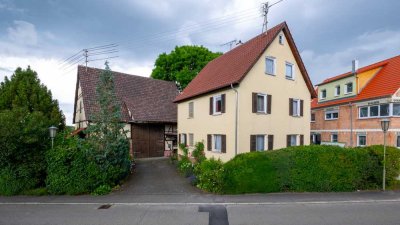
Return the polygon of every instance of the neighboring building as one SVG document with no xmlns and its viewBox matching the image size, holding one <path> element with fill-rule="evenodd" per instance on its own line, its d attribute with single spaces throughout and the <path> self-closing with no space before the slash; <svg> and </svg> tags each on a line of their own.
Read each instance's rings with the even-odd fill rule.
<svg viewBox="0 0 400 225">
<path fill-rule="evenodd" d="M 125 129 L 131 144 L 131 154 L 138 158 L 164 156 L 164 151 L 172 150 L 177 144 L 176 124 L 177 112 L 176 104 L 172 102 L 178 93 L 175 83 L 138 76 L 115 72 L 113 71 L 116 95 L 116 100 L 121 106 L 121 122 L 125 123 Z M 93 118 L 93 114 L 98 108 L 96 97 L 96 87 L 99 80 L 99 75 L 104 70 L 87 67 L 78 66 L 78 70 L 75 97 L 73 122 L 77 130 L 80 131 L 87 127 Z"/>
<path fill-rule="evenodd" d="M 322 83 L 318 85 L 318 97 L 313 100 L 311 113 L 311 137 L 313 143 L 320 144 L 326 144 L 344 146 L 359 146 L 383 144 L 383 133 L 381 129 L 380 120 L 387 117 L 391 121 L 387 139 L 389 145 L 400 147 L 400 56 L 395 57 L 358 69 L 355 67 L 353 71 L 327 79 Z"/>
<path fill-rule="evenodd" d="M 309 145 L 310 125 L 309 121 L 310 115 L 309 109 L 312 97 L 316 96 L 314 89 L 286 23 L 282 23 L 224 54 L 210 62 L 192 81 L 175 100 L 178 104 L 178 130 L 180 141 L 191 147 L 197 142 L 203 142 L 206 149 L 206 157 L 214 157 L 226 161 L 232 158 L 237 154 L 257 150 L 259 151 L 277 149 L 292 145 Z"/>
</svg>

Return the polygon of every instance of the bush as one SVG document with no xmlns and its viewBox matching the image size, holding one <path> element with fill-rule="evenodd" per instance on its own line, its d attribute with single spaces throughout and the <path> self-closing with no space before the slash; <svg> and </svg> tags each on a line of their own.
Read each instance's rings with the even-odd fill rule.
<svg viewBox="0 0 400 225">
<path fill-rule="evenodd" d="M 197 142 L 195 146 L 195 148 L 192 152 L 192 156 L 193 156 L 196 162 L 196 163 L 200 163 L 204 160 L 206 159 L 204 151 L 204 144 L 201 142 Z"/>
<path fill-rule="evenodd" d="M 32 175 L 31 166 L 27 165 L 21 165 L 17 168 L 7 167 L 0 170 L 0 195 L 4 195 L 9 196 L 18 194 L 25 190 L 27 190 L 35 188 L 39 182 L 38 178 Z"/>
<path fill-rule="evenodd" d="M 379 189 L 382 185 L 383 153 L 383 146 L 373 146 L 362 148 L 343 148 L 335 146 L 325 146 L 313 145 L 311 146 L 305 146 L 291 147 L 275 151 L 245 153 L 237 156 L 223 165 L 223 169 L 221 182 L 222 187 L 220 192 L 225 193 L 251 193 L 293 191 L 301 192 L 306 191 L 324 192 L 337 191 L 350 191 L 372 189 Z M 388 187 L 396 187 L 398 184 L 397 178 L 400 172 L 400 152 L 397 148 L 391 147 L 387 147 L 386 179 Z M 198 177 L 199 183 L 198 187 L 207 190 L 211 189 L 203 184 L 201 176 L 211 170 L 201 169 L 201 164 L 195 170 Z M 210 177 L 220 175 L 218 174 L 210 175 Z M 219 192 L 217 189 L 212 192 Z"/>
<path fill-rule="evenodd" d="M 206 191 L 210 192 L 219 193 L 222 191 L 223 183 L 223 179 L 224 169 L 223 164 L 220 160 L 216 160 L 213 158 L 209 159 L 211 160 L 203 160 L 195 166 L 194 172 L 197 178 L 197 187 Z"/>
<path fill-rule="evenodd" d="M 193 173 L 193 165 L 191 161 L 190 161 L 188 157 L 182 157 L 180 161 L 178 163 L 178 170 L 186 177 L 188 177 L 192 175 Z"/>
<path fill-rule="evenodd" d="M 109 194 L 112 190 L 112 188 L 108 185 L 101 185 L 95 189 L 92 193 L 94 195 L 104 195 Z"/>
</svg>

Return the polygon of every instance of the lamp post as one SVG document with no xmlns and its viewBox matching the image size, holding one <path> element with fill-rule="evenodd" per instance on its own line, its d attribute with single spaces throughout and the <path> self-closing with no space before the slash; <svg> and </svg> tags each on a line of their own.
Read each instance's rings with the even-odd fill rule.
<svg viewBox="0 0 400 225">
<path fill-rule="evenodd" d="M 384 134 L 384 145 L 383 162 L 383 182 L 382 180 L 383 186 L 383 191 L 385 191 L 385 187 L 386 183 L 385 181 L 386 177 L 386 135 L 390 125 L 390 120 L 388 119 L 383 119 L 379 122 L 381 122 L 381 127 Z"/>
<path fill-rule="evenodd" d="M 56 135 L 57 130 L 58 128 L 54 126 L 50 126 L 52 127 L 49 127 L 49 131 L 50 137 L 52 141 L 52 148 L 53 150 L 54 143 L 54 139 Z"/>
</svg>

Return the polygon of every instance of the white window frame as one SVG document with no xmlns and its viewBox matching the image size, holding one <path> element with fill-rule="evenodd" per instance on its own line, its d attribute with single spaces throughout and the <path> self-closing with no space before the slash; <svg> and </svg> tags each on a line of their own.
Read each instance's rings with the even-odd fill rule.
<svg viewBox="0 0 400 225">
<path fill-rule="evenodd" d="M 331 142 L 333 143 L 337 143 L 338 141 L 338 133 L 331 133 Z M 336 141 L 334 141 L 334 136 L 336 136 Z"/>
<path fill-rule="evenodd" d="M 266 94 L 258 93 L 257 94 L 257 113 L 267 113 L 267 96 Z M 258 97 L 261 96 L 264 98 L 264 107 L 263 111 L 259 111 L 258 108 Z"/>
<path fill-rule="evenodd" d="M 266 150 L 265 146 L 266 142 L 266 135 L 256 135 L 256 149 L 254 150 L 259 151 L 264 151 Z M 261 138 L 263 139 L 262 149 L 259 149 L 260 146 L 258 144 L 258 139 Z"/>
<path fill-rule="evenodd" d="M 284 45 L 284 39 L 283 34 L 280 34 L 278 40 L 279 40 L 279 44 Z"/>
<path fill-rule="evenodd" d="M 300 117 L 300 113 L 302 112 L 300 112 L 301 108 L 300 106 L 301 102 L 300 99 L 293 99 L 292 106 L 293 111 L 292 112 L 293 116 L 298 117 Z M 295 101 L 297 105 L 297 107 L 295 107 L 295 106 Z"/>
<path fill-rule="evenodd" d="M 400 113 L 399 115 L 394 115 L 394 107 L 395 105 L 399 105 L 400 107 L 400 103 L 391 103 L 390 110 L 390 116 L 396 117 L 400 117 Z"/>
<path fill-rule="evenodd" d="M 213 96 L 213 115 L 217 115 L 222 114 L 222 95 L 220 94 L 221 95 L 217 95 Z M 221 102 L 221 111 L 216 111 L 217 109 L 217 104 L 218 98 Z"/>
<path fill-rule="evenodd" d="M 327 95 L 327 93 L 326 89 L 322 89 L 320 92 L 320 98 L 321 100 L 326 99 Z M 323 96 L 323 92 L 325 92 L 325 97 Z"/>
<path fill-rule="evenodd" d="M 212 141 L 213 147 L 213 151 L 216 152 L 221 153 L 222 151 L 222 135 L 218 134 L 214 134 L 213 137 L 213 143 Z M 217 144 L 217 140 L 219 140 L 220 144 L 219 142 L 219 147 L 220 147 L 218 150 L 217 146 L 218 148 Z"/>
<path fill-rule="evenodd" d="M 354 92 L 354 86 L 353 82 L 349 82 L 345 84 L 345 87 L 344 94 L 350 94 Z M 352 86 L 352 91 L 350 92 L 348 92 L 348 85 L 351 84 Z"/>
<path fill-rule="evenodd" d="M 191 147 L 195 146 L 194 145 L 194 134 L 193 133 L 189 133 L 188 136 L 188 145 Z"/>
<path fill-rule="evenodd" d="M 188 105 L 188 118 L 194 118 L 194 102 L 189 102 Z"/>
<path fill-rule="evenodd" d="M 359 106 L 358 109 L 358 118 L 361 119 L 381 118 L 385 118 L 389 117 L 394 116 L 393 113 L 393 103 L 385 103 L 383 104 L 375 105 L 371 105 Z M 386 116 L 381 116 L 381 105 L 389 105 L 389 114 Z M 371 116 L 371 107 L 375 107 L 378 106 L 378 115 L 376 116 Z M 361 114 L 361 109 L 363 108 L 367 108 L 367 116 L 362 117 Z"/>
<path fill-rule="evenodd" d="M 265 74 L 271 75 L 275 76 L 276 74 L 276 58 L 271 56 L 267 56 L 265 59 Z M 272 72 L 274 73 L 270 74 L 272 73 L 268 73 L 267 62 L 267 60 L 272 60 L 273 62 L 273 69 L 272 67 L 273 71 Z"/>
<path fill-rule="evenodd" d="M 362 147 L 367 146 L 367 135 L 365 134 L 357 134 L 357 145 L 358 147 Z M 365 145 L 360 145 L 360 138 L 361 136 L 365 137 Z"/>
<path fill-rule="evenodd" d="M 336 97 L 340 96 L 340 87 L 342 86 L 338 85 L 336 87 L 335 85 L 334 94 L 335 98 Z"/>
<path fill-rule="evenodd" d="M 325 120 L 337 120 L 339 117 L 339 111 L 338 110 L 335 110 L 331 111 L 326 111 L 325 114 Z M 333 114 L 336 113 L 338 114 L 337 118 L 333 118 Z M 331 118 L 327 118 L 327 114 L 332 114 Z"/>
<path fill-rule="evenodd" d="M 285 62 L 285 75 L 286 79 L 294 80 L 295 78 L 295 73 L 294 64 L 289 62 Z M 287 66 L 290 66 L 291 68 L 292 75 L 290 76 L 288 76 L 287 71 Z"/>
</svg>

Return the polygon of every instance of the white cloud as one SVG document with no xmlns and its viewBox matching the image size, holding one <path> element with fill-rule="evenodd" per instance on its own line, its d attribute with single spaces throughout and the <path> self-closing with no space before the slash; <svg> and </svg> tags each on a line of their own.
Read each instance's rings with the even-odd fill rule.
<svg viewBox="0 0 400 225">
<path fill-rule="evenodd" d="M 304 50 L 301 54 L 307 69 L 312 79 L 314 84 L 317 84 L 329 77 L 341 74 L 351 70 L 351 60 L 356 59 L 360 60 L 360 67 L 374 63 L 399 54 L 398 49 L 400 49 L 400 31 L 384 30 L 376 30 L 378 31 L 369 32 L 362 34 L 355 38 L 348 41 L 348 45 L 343 48 L 331 53 L 319 54 L 310 49 Z"/>
<path fill-rule="evenodd" d="M 38 41 L 38 36 L 34 25 L 31 23 L 25 21 L 15 20 L 14 22 L 14 26 L 12 27 L 7 28 L 8 37 L 12 42 L 25 45 L 36 45 Z"/>
</svg>

